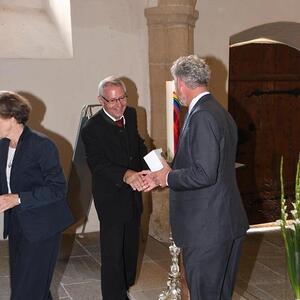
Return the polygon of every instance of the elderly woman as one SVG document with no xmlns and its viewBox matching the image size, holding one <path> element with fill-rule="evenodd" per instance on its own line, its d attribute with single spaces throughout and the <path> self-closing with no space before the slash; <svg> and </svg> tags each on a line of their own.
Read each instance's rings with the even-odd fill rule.
<svg viewBox="0 0 300 300">
<path fill-rule="evenodd" d="M 66 199 L 66 182 L 59 161 L 58 153 L 55 144 L 45 136 L 32 130 L 25 125 L 30 113 L 31 107 L 28 101 L 17 93 L 4 91 L 0 92 L 0 212 L 4 212 L 4 238 L 9 237 L 9 251 L 11 294 L 11 300 L 44 300 L 52 299 L 50 291 L 50 285 L 58 253 L 61 232 L 72 223 L 72 217 Z"/>
</svg>

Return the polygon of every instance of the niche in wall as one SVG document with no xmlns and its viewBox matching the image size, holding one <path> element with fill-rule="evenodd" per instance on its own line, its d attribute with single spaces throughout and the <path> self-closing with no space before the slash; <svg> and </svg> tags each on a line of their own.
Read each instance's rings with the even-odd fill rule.
<svg viewBox="0 0 300 300">
<path fill-rule="evenodd" d="M 70 0 L 0 0 L 0 58 L 36 58 L 40 59 L 47 58 L 72 58 L 73 54 L 70 5 Z"/>
</svg>

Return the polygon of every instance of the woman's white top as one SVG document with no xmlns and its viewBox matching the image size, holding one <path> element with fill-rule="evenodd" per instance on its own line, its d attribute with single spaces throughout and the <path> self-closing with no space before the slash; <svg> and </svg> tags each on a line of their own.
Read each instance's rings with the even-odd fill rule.
<svg viewBox="0 0 300 300">
<path fill-rule="evenodd" d="M 13 148 L 9 147 L 7 161 L 6 169 L 7 185 L 8 189 L 8 193 L 11 193 L 10 184 L 10 177 L 11 171 L 13 160 L 15 154 L 16 148 Z"/>
</svg>

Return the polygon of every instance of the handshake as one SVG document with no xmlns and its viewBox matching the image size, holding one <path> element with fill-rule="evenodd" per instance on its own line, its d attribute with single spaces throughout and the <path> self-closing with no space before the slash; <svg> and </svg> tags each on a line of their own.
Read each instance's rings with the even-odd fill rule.
<svg viewBox="0 0 300 300">
<path fill-rule="evenodd" d="M 153 172 L 149 170 L 145 170 L 138 172 L 131 170 L 127 170 L 124 175 L 123 180 L 123 181 L 129 185 L 130 185 L 133 190 L 148 192 L 155 188 L 159 186 L 163 187 L 167 186 L 167 176 L 171 169 L 165 159 L 161 157 L 160 160 L 163 166 L 163 168 L 157 171 Z"/>
</svg>

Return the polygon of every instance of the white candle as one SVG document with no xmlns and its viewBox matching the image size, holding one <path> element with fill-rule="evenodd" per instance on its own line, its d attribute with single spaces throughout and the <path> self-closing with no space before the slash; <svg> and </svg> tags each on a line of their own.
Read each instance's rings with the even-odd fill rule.
<svg viewBox="0 0 300 300">
<path fill-rule="evenodd" d="M 167 135 L 167 160 L 170 161 L 174 158 L 174 133 L 173 124 L 174 120 L 173 111 L 173 93 L 175 90 L 174 81 L 166 81 L 166 119 L 167 125 L 166 123 Z"/>
</svg>

